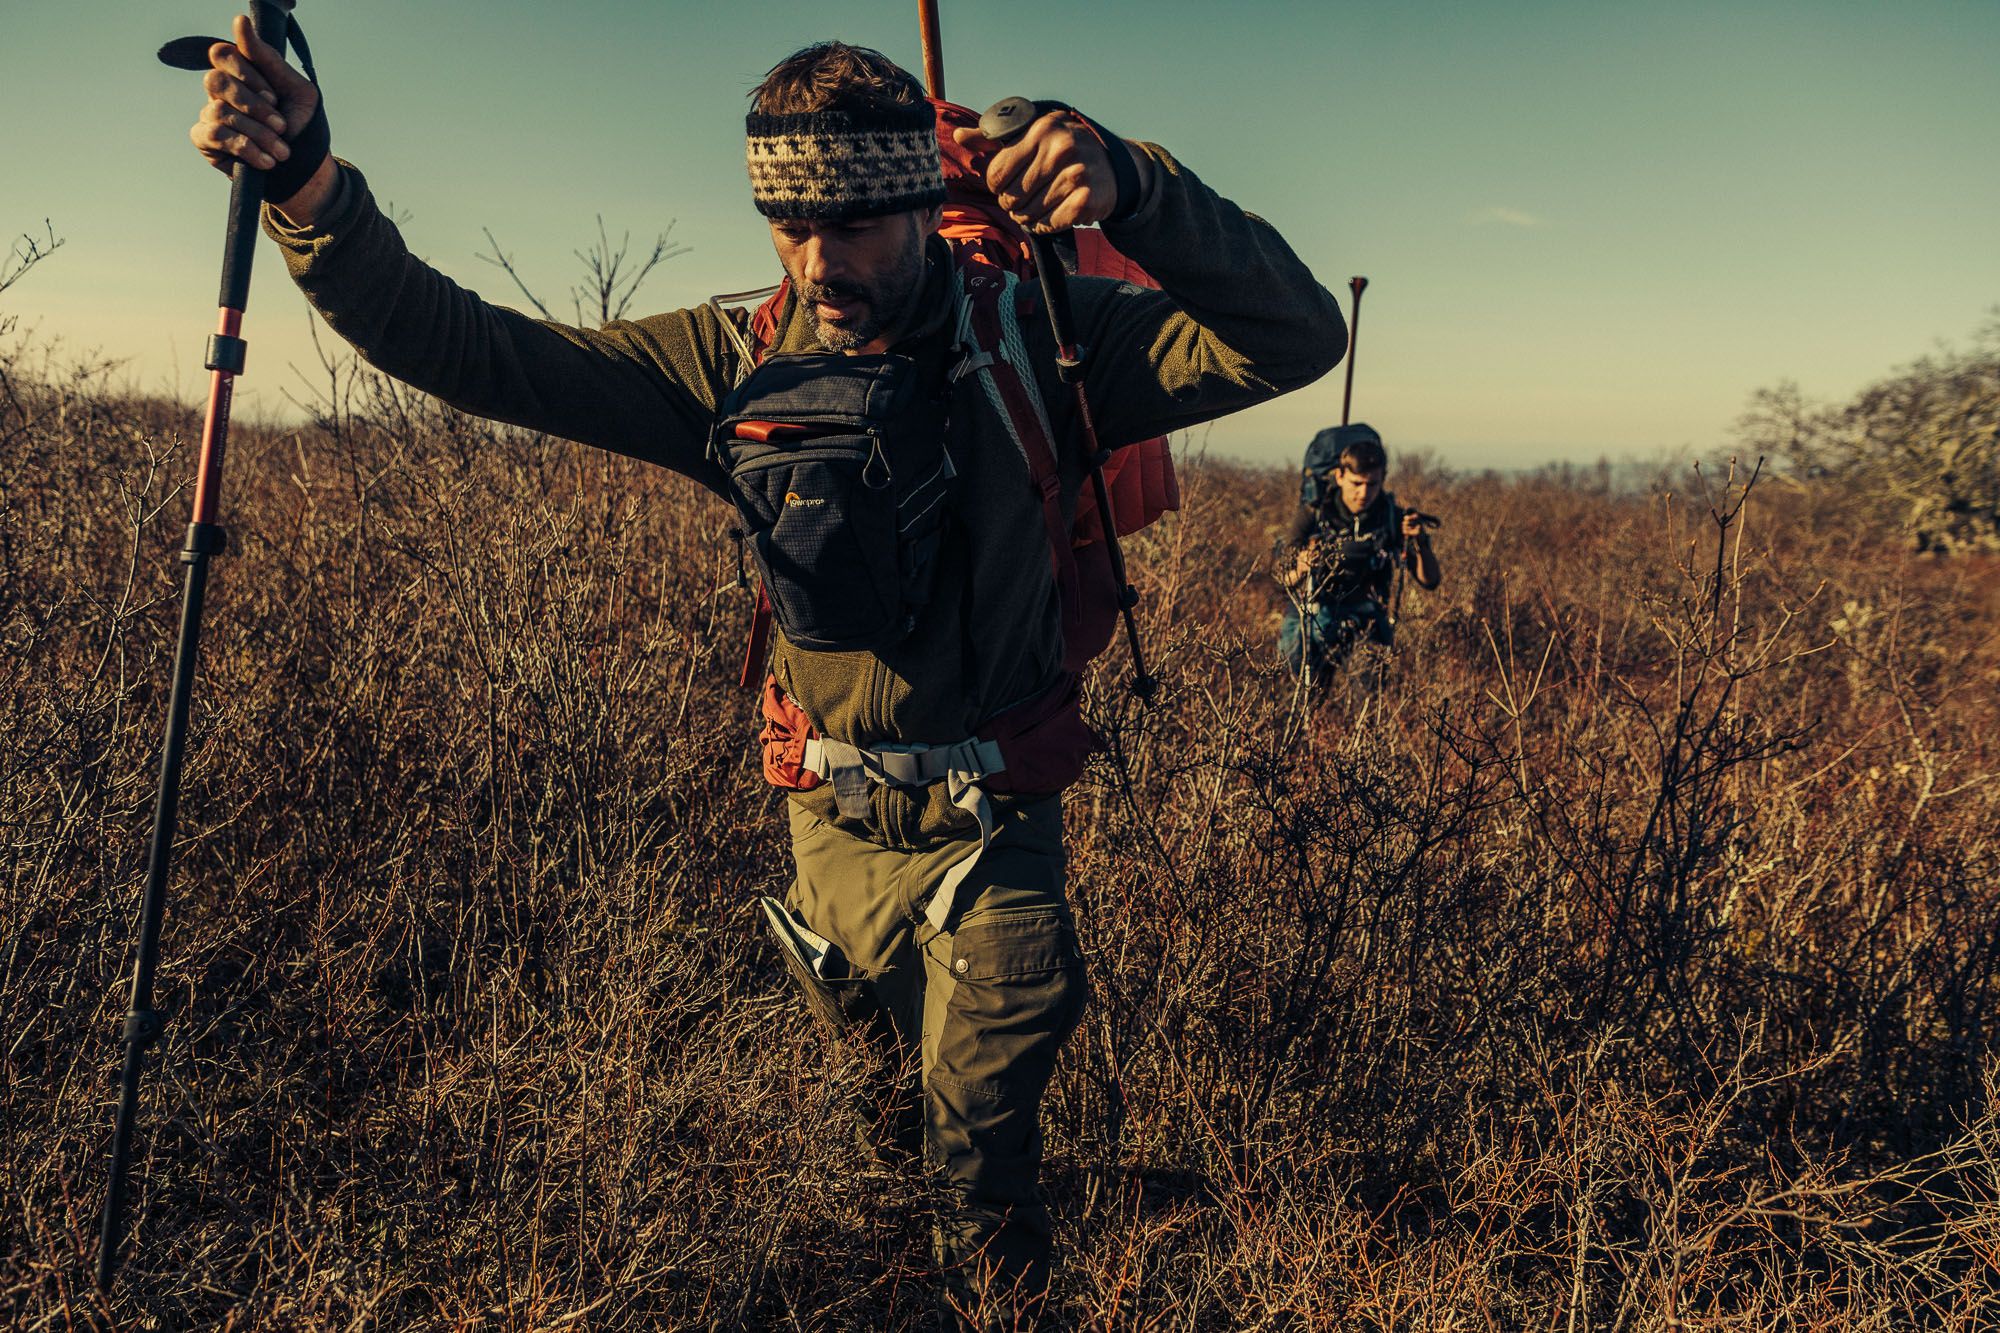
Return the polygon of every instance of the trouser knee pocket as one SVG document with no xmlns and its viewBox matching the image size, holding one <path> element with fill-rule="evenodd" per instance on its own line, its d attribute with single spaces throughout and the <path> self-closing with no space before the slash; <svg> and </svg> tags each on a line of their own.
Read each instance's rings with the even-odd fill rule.
<svg viewBox="0 0 2000 1333">
<path fill-rule="evenodd" d="M 1052 1073 L 1057 1052 L 1081 1019 L 1087 991 L 1081 958 L 1067 914 L 1053 907 L 983 914 L 961 924 L 951 941 L 950 969 L 952 981 L 930 1080 L 930 1116 L 933 1145 L 951 1182 L 984 1201 L 1029 1203 L 1040 1159 L 1039 1102 Z"/>
</svg>

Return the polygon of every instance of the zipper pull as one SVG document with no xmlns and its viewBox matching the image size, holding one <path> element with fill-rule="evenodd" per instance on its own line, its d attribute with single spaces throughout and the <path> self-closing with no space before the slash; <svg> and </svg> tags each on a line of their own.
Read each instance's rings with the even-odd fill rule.
<svg viewBox="0 0 2000 1333">
<path fill-rule="evenodd" d="M 882 441 L 878 428 L 869 427 L 867 433 L 871 441 L 870 453 L 861 475 L 862 482 L 872 489 L 880 490 L 886 488 L 894 478 L 882 449 Z"/>
</svg>

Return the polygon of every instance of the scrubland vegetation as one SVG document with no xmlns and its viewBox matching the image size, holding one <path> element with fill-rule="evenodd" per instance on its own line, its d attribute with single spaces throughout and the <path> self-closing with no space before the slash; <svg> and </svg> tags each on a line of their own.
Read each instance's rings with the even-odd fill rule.
<svg viewBox="0 0 2000 1333">
<path fill-rule="evenodd" d="M 1290 474 L 1190 460 L 1184 511 L 1132 543 L 1163 698 L 1148 711 L 1125 694 L 1122 648 L 1098 665 L 1089 699 L 1110 748 L 1068 799 L 1072 886 L 1094 997 L 1050 1092 L 1048 1190 L 1062 1230 L 1061 1326 L 1126 1329 L 1982 1329 L 2000 1325 L 2000 1120 L 1994 1108 L 2000 898 L 2000 570 L 1984 555 L 1920 556 L 1881 505 L 1831 476 L 1679 471 L 1651 493 L 1617 494 L 1582 473 L 1507 480 L 1404 469 L 1393 489 L 1443 516 L 1444 589 L 1405 593 L 1401 649 L 1379 690 L 1348 677 L 1310 701 L 1274 665 L 1269 542 L 1294 493 Z M 233 547 L 213 575 L 160 987 L 168 1032 L 149 1068 L 129 1261 L 108 1306 L 89 1290 L 136 906 L 174 636 L 196 417 L 11 345 L 0 380 L 0 1324 L 19 1329 L 904 1329 L 931 1318 L 923 1186 L 869 1166 L 840 1120 L 857 1066 L 827 1046 L 783 978 L 751 903 L 787 875 L 781 820 L 750 745 L 755 699 L 733 686 L 748 611 L 720 504 L 658 470 L 465 420 L 337 367 L 307 429 L 237 429 L 223 499 Z"/>
</svg>

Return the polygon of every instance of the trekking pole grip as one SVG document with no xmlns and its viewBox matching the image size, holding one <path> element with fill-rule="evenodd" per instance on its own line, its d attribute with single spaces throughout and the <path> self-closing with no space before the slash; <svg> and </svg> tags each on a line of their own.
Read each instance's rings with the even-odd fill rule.
<svg viewBox="0 0 2000 1333">
<path fill-rule="evenodd" d="M 239 311 L 246 309 L 252 259 L 263 201 L 266 173 L 238 159 L 232 171 L 232 186 L 218 306 Z M 289 18 L 294 0 L 249 0 L 248 11 L 258 37 L 283 57 L 286 49 Z"/>
<path fill-rule="evenodd" d="M 1053 238 L 1044 233 L 1028 232 L 1037 273 L 1058 347 L 1059 373 L 1067 384 L 1079 379 L 1081 362 L 1076 343 L 1065 269 Z M 1031 99 L 1015 96 L 996 102 L 980 116 L 979 132 L 1004 149 L 1017 141 L 1042 113 L 1042 108 Z"/>
</svg>

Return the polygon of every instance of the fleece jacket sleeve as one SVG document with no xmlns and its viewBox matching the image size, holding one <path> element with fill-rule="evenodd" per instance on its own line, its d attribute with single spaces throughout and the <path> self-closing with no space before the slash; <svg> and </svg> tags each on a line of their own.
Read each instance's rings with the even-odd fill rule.
<svg viewBox="0 0 2000 1333">
<path fill-rule="evenodd" d="M 707 433 L 717 399 L 734 380 L 738 354 L 712 310 L 678 311 L 591 329 L 538 319 L 484 300 L 412 255 L 394 224 L 380 211 L 359 171 L 342 163 L 344 179 L 334 207 L 313 225 L 298 229 L 267 208 L 264 228 L 282 248 L 288 270 L 316 312 L 370 364 L 466 412 L 597 446 L 671 468 L 720 490 L 722 477 L 706 457 Z"/>
<path fill-rule="evenodd" d="M 1284 546 L 1287 551 L 1295 551 L 1304 546 L 1317 535 L 1318 528 L 1317 515 L 1312 507 L 1300 504 L 1284 538 Z"/>
<path fill-rule="evenodd" d="M 1157 145 L 1138 144 L 1151 160 L 1153 184 L 1133 217 L 1104 227 L 1106 239 L 1160 283 L 1159 292 L 1105 279 L 1074 279 L 1072 299 L 1086 356 L 1086 384 L 1102 445 L 1113 447 L 1199 424 L 1313 382 L 1337 364 L 1346 350 L 1347 334 L 1339 304 L 1270 225 L 1217 194 Z"/>
</svg>

